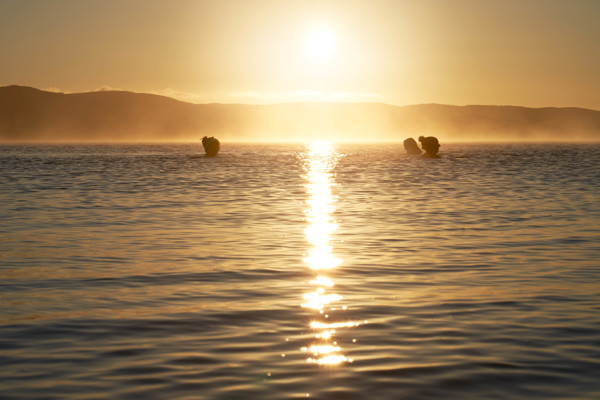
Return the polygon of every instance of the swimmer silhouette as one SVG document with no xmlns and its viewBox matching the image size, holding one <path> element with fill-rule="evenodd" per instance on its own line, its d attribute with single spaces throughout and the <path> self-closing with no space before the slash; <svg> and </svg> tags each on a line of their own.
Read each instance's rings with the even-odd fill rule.
<svg viewBox="0 0 600 400">
<path fill-rule="evenodd" d="M 421 150 L 418 146 L 416 141 L 412 138 L 406 138 L 403 143 L 405 149 L 407 153 L 407 154 L 414 155 L 421 155 L 422 151 Z"/>
<path fill-rule="evenodd" d="M 219 140 L 213 137 L 208 137 L 204 136 L 202 139 L 202 144 L 206 153 L 206 157 L 212 157 L 216 156 L 220 149 L 220 144 Z"/>
<path fill-rule="evenodd" d="M 421 144 L 421 146 L 425 152 L 422 156 L 424 158 L 439 158 L 441 157 L 437 154 L 439 150 L 440 146 L 439 142 L 437 138 L 432 136 L 426 137 L 420 136 L 418 139 Z"/>
</svg>

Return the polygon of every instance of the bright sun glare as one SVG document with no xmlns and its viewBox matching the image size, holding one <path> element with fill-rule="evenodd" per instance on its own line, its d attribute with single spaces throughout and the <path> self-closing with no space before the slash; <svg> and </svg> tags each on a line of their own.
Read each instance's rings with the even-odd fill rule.
<svg viewBox="0 0 600 400">
<path fill-rule="evenodd" d="M 329 30 L 321 28 L 316 30 L 312 31 L 308 37 L 307 42 L 307 49 L 309 54 L 313 59 L 318 60 L 324 60 L 330 57 L 334 49 L 335 43 L 335 39 L 333 35 Z"/>
</svg>

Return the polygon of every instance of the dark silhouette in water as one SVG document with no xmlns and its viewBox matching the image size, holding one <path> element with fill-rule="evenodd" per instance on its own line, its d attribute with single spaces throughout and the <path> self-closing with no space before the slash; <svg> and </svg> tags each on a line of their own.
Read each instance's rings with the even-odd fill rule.
<svg viewBox="0 0 600 400">
<path fill-rule="evenodd" d="M 208 137 L 204 136 L 202 139 L 202 144 L 206 153 L 207 158 L 208 157 L 212 157 L 216 156 L 220 149 L 220 144 L 219 140 L 214 137 Z"/>
<path fill-rule="evenodd" d="M 432 136 L 426 137 L 420 136 L 418 140 L 421 144 L 421 146 L 425 152 L 422 156 L 424 158 L 439 158 L 441 157 L 437 154 L 439 150 L 440 146 L 439 142 L 437 138 Z"/>
<path fill-rule="evenodd" d="M 411 155 L 420 155 L 422 152 L 420 148 L 418 146 L 416 141 L 412 138 L 406 138 L 403 143 L 406 151 L 406 152 Z"/>
</svg>

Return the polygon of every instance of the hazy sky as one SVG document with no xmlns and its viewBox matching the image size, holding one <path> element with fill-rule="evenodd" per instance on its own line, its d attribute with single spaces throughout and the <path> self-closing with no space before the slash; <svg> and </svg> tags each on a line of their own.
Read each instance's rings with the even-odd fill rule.
<svg viewBox="0 0 600 400">
<path fill-rule="evenodd" d="M 529 106 L 573 106 L 600 109 L 600 0 L 330 0 L 34 0 L 0 0 L 0 86 L 16 84 L 70 92 L 91 91 L 104 87 L 165 94 L 194 102 L 270 103 L 303 100 L 372 101 L 401 105 L 422 103 L 471 104 L 505 104 Z"/>
</svg>

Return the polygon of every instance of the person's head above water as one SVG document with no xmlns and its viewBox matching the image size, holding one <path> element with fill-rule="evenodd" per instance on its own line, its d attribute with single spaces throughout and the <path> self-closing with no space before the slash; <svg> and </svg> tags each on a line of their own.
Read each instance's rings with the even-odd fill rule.
<svg viewBox="0 0 600 400">
<path fill-rule="evenodd" d="M 435 158 L 440 158 L 437 154 L 439 150 L 440 146 L 439 142 L 437 138 L 432 136 L 426 137 L 420 136 L 418 139 L 421 144 L 421 146 L 425 152 L 424 157 Z"/>
<path fill-rule="evenodd" d="M 413 138 L 408 138 L 403 141 L 404 147 L 407 153 L 407 154 L 414 155 L 421 155 L 422 152 L 417 143 Z"/>
</svg>

